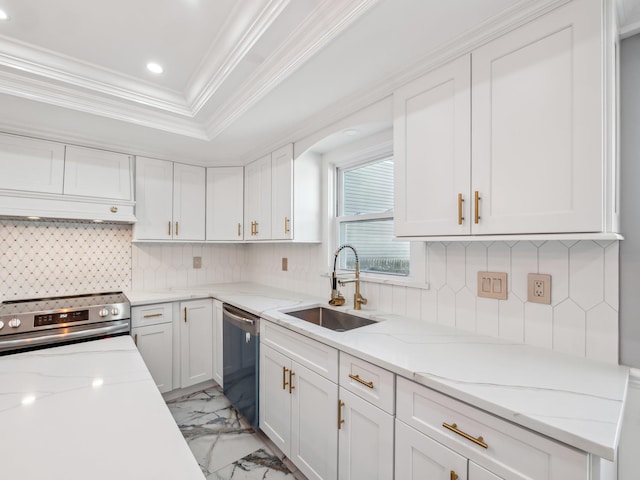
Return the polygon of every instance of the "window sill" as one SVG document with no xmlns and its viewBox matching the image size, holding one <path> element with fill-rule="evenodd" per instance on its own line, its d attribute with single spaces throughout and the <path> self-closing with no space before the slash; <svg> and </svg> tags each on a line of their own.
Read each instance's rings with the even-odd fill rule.
<svg viewBox="0 0 640 480">
<path fill-rule="evenodd" d="M 411 278 L 401 278 L 390 276 L 375 275 L 364 273 L 360 273 L 360 281 L 363 283 L 372 283 L 388 285 L 399 286 L 424 290 L 429 290 L 431 286 L 427 283 L 417 281 Z M 354 277 L 352 272 L 341 271 L 337 273 L 338 281 L 342 278 L 350 278 Z M 331 278 L 332 273 L 322 273 L 321 277 Z"/>
</svg>

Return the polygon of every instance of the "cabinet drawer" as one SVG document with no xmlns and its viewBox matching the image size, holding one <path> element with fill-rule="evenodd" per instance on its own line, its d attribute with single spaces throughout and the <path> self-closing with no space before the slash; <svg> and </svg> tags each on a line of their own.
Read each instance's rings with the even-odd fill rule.
<svg viewBox="0 0 640 480">
<path fill-rule="evenodd" d="M 394 374 L 375 365 L 342 352 L 340 352 L 340 377 L 339 382 L 340 386 L 350 391 L 390 414 L 394 415 L 395 409 L 394 395 L 395 379 Z"/>
<path fill-rule="evenodd" d="M 539 479 L 574 478 L 589 478 L 589 455 L 525 429 L 423 386 L 403 378 L 397 377 L 397 418 L 407 424 L 500 476 L 507 478 L 532 478 Z M 482 443 L 486 444 L 486 448 L 445 427 L 444 423 L 474 438 L 482 437 Z"/>
<path fill-rule="evenodd" d="M 172 303 L 164 303 L 160 304 L 156 304 L 132 307 L 131 312 L 132 328 L 167 323 L 172 321 Z"/>
<path fill-rule="evenodd" d="M 268 321 L 262 320 L 260 326 L 261 344 L 266 344 L 276 349 L 298 363 L 306 367 L 333 382 L 338 384 L 338 350 L 294 332 L 282 327 L 280 327 Z"/>
</svg>

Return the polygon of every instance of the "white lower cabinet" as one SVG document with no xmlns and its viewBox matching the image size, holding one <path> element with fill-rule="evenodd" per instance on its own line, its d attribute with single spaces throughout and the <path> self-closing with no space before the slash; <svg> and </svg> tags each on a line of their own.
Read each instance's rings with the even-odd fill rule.
<svg viewBox="0 0 640 480">
<path fill-rule="evenodd" d="M 213 378 L 213 307 L 211 299 L 203 299 L 180 302 L 180 316 L 179 320 L 180 326 L 180 338 L 181 352 L 180 357 L 181 379 L 181 388 L 189 387 Z"/>
<path fill-rule="evenodd" d="M 337 350 L 276 326 L 261 322 L 260 374 L 260 428 L 288 458 L 292 461 L 309 480 L 320 480 L 337 479 L 338 432 L 337 427 L 338 417 Z M 328 376 L 321 373 L 325 371 L 332 372 Z M 328 360 L 328 365 L 323 364 L 323 360 Z"/>
<path fill-rule="evenodd" d="M 132 308 L 132 326 L 131 335 L 146 365 L 160 392 L 164 393 L 173 390 L 172 374 L 173 370 L 173 344 L 172 321 L 172 303 L 141 306 Z"/>
<path fill-rule="evenodd" d="M 338 446 L 339 480 L 359 480 L 363 479 L 378 480 L 393 480 L 394 417 L 386 412 L 366 401 L 342 387 L 339 388 L 340 404 Z"/>
<path fill-rule="evenodd" d="M 590 456 L 586 453 L 532 432 L 423 386 L 399 377 L 397 381 L 396 460 L 396 479 L 414 479 L 421 472 L 420 478 L 485 480 L 498 478 L 523 480 L 527 479 L 546 480 L 587 480 L 599 477 L 591 477 Z M 469 474 L 467 478 L 467 461 Z"/>
</svg>

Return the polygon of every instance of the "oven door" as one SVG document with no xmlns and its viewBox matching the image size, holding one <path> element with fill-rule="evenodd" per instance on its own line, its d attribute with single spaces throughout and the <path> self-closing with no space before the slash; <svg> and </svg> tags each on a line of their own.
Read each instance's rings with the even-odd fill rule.
<svg viewBox="0 0 640 480">
<path fill-rule="evenodd" d="M 258 427 L 259 355 L 259 317 L 238 309 L 230 305 L 223 304 L 223 374 L 224 394 L 238 411 L 243 416 L 256 428 Z"/>
<path fill-rule="evenodd" d="M 63 328 L 47 329 L 40 331 L 32 331 L 16 334 L 0 336 L 0 355 L 4 355 L 42 348 L 57 346 L 64 344 L 73 343 L 121 335 L 125 335 L 130 333 L 130 319 L 125 319 L 85 325 L 72 326 Z"/>
</svg>

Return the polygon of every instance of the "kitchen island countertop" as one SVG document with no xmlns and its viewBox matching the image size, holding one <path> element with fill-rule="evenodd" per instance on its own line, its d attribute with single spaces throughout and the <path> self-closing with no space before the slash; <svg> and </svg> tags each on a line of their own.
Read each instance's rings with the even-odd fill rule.
<svg viewBox="0 0 640 480">
<path fill-rule="evenodd" d="M 147 369 L 130 336 L 112 338 L 44 349 L 0 357 L 0 470 L 2 478 L 26 480 L 47 479 L 86 480 L 135 480 L 200 480 L 204 477 Z"/>
</svg>

